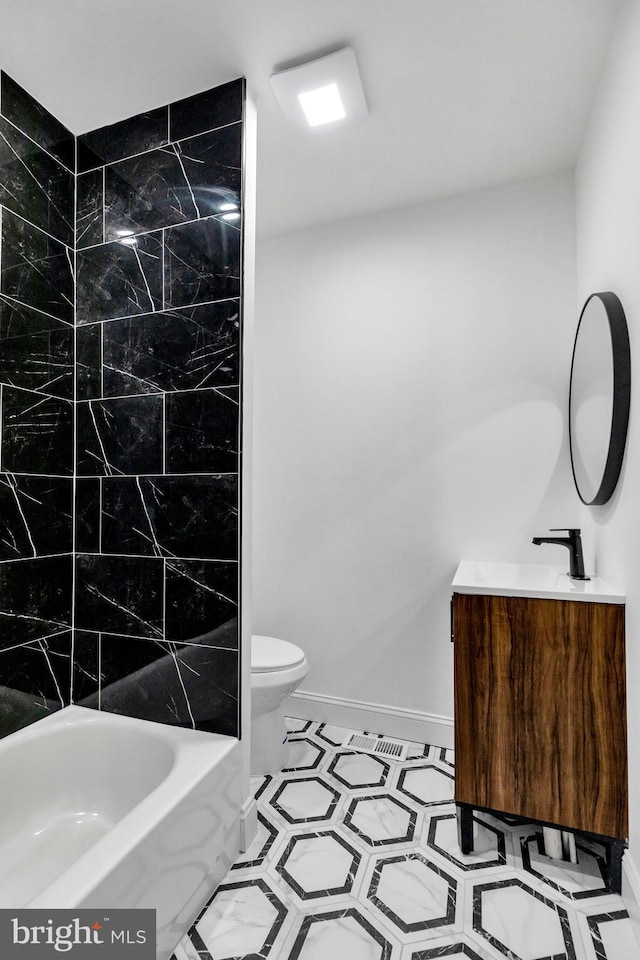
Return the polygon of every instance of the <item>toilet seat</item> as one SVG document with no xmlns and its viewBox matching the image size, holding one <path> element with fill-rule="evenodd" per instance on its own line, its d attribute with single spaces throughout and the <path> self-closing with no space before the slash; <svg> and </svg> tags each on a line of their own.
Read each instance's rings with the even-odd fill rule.
<svg viewBox="0 0 640 960">
<path fill-rule="evenodd" d="M 301 664 L 305 658 L 304 652 L 297 645 L 279 638 L 261 635 L 253 635 L 251 639 L 251 673 L 266 673 L 284 670 Z"/>
</svg>

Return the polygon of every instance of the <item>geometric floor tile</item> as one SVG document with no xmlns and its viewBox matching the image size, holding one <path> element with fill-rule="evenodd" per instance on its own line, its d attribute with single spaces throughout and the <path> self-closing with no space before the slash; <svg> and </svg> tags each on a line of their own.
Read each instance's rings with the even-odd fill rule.
<svg viewBox="0 0 640 960">
<path fill-rule="evenodd" d="M 417 852 L 381 859 L 377 863 L 367 896 L 396 925 L 405 933 L 453 924 L 455 920 L 457 883 L 440 868 Z"/>
<path fill-rule="evenodd" d="M 555 960 L 574 960 L 576 954 L 566 910 L 516 878 L 474 886 L 474 910 L 473 923 L 474 929 L 507 956 L 516 960 L 541 960 L 546 957 Z"/>
<path fill-rule="evenodd" d="M 288 756 L 287 765 L 284 769 L 284 772 L 289 772 L 293 770 L 307 770 L 317 768 L 320 762 L 325 757 L 325 750 L 307 738 L 295 739 L 288 738 Z"/>
<path fill-rule="evenodd" d="M 267 856 L 272 846 L 278 835 L 278 829 L 267 820 L 261 812 L 257 812 L 257 818 L 258 822 L 257 826 L 256 835 L 250 846 L 239 858 L 232 866 L 230 870 L 244 869 L 261 865 Z"/>
<path fill-rule="evenodd" d="M 491 960 L 494 955 L 490 956 L 484 949 L 476 945 L 470 946 L 462 936 L 455 936 L 454 941 L 443 946 L 429 947 L 411 953 L 410 960 L 440 960 L 440 958 L 446 958 L 446 960 Z"/>
<path fill-rule="evenodd" d="M 640 949 L 634 935 L 626 910 L 589 916 L 587 920 L 595 952 L 598 960 L 635 960 L 640 954 Z"/>
<path fill-rule="evenodd" d="M 413 839 L 418 814 L 408 808 L 399 800 L 389 794 L 354 798 L 344 818 L 344 825 L 373 846 L 377 846 L 409 841 Z"/>
<path fill-rule="evenodd" d="M 378 758 L 365 753 L 349 752 L 338 752 L 331 763 L 327 771 L 345 786 L 354 788 L 383 786 L 391 766 Z"/>
<path fill-rule="evenodd" d="M 275 869 L 302 899 L 325 897 L 346 893 L 351 890 L 354 878 L 361 860 L 361 854 L 356 851 L 335 831 L 329 830 L 324 832 L 299 834 L 293 836 L 277 864 Z"/>
<path fill-rule="evenodd" d="M 260 798 L 271 782 L 273 778 L 272 775 L 267 774 L 265 775 L 250 776 L 250 792 L 256 801 Z"/>
<path fill-rule="evenodd" d="M 258 878 L 219 886 L 213 898 L 201 914 L 190 933 L 191 940 L 198 951 L 204 951 L 216 960 L 253 954 L 264 956 L 268 954 L 286 915 L 286 908 L 270 889 L 264 880 Z"/>
<path fill-rule="evenodd" d="M 354 907 L 305 917 L 288 960 L 349 960 L 391 960 L 391 945 L 379 930 Z"/>
<path fill-rule="evenodd" d="M 454 799 L 454 774 L 446 772 L 431 764 L 427 764 L 423 766 L 407 768 L 401 771 L 397 787 L 398 791 L 405 794 L 412 799 L 426 806 L 440 804 Z"/>
<path fill-rule="evenodd" d="M 286 718 L 286 729 L 289 734 L 298 734 L 306 732 L 311 728 L 313 721 L 290 718 Z"/>
<path fill-rule="evenodd" d="M 277 789 L 270 801 L 271 806 L 275 809 L 290 823 L 300 823 L 315 822 L 330 818 L 337 807 L 340 797 L 337 791 L 316 777 L 284 781 Z"/>
<path fill-rule="evenodd" d="M 566 862 L 543 855 L 539 852 L 537 835 L 521 838 L 522 861 L 524 869 L 558 891 L 575 900 L 610 894 L 605 885 L 604 874 L 606 867 L 605 859 L 579 843 L 575 843 L 579 863 Z"/>
<path fill-rule="evenodd" d="M 453 803 L 454 752 L 439 746 L 407 743 L 406 759 L 373 756 L 345 746 L 355 731 L 315 721 L 286 719 L 292 771 L 251 778 L 251 790 L 257 802 L 257 834 L 249 849 L 240 855 L 176 950 L 173 960 L 492 960 L 640 960 L 640 953 L 621 897 L 604 890 L 601 871 L 602 848 L 588 837 L 577 836 L 578 866 L 540 856 L 534 836 L 539 828 L 512 817 L 473 811 L 474 851 L 464 856 L 459 849 Z"/>
<path fill-rule="evenodd" d="M 458 843 L 456 814 L 434 815 L 428 825 L 427 846 L 431 848 L 466 871 L 500 866 L 506 864 L 504 832 L 495 827 L 484 822 L 473 816 L 474 850 L 468 855 L 462 854 Z"/>
<path fill-rule="evenodd" d="M 318 726 L 316 734 L 317 738 L 336 747 L 342 746 L 349 736 L 349 731 L 344 728 L 328 724 L 322 723 Z"/>
</svg>

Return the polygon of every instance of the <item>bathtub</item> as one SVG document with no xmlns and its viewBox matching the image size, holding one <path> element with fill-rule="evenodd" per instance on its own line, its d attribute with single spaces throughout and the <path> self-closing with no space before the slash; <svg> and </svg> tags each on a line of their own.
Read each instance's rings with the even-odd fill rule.
<svg viewBox="0 0 640 960">
<path fill-rule="evenodd" d="M 241 760 L 239 742 L 234 738 L 178 728 L 71 705 L 0 741 L 0 907 L 59 908 L 155 908 L 157 912 L 157 958 L 167 959 L 238 854 Z"/>
</svg>

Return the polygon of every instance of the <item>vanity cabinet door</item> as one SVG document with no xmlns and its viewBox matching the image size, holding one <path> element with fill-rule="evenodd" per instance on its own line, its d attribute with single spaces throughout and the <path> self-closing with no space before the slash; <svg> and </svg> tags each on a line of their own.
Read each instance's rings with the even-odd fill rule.
<svg viewBox="0 0 640 960">
<path fill-rule="evenodd" d="M 627 837 L 627 788 L 624 626 L 624 605 L 614 604 L 454 594 L 456 801 L 617 838 Z"/>
</svg>

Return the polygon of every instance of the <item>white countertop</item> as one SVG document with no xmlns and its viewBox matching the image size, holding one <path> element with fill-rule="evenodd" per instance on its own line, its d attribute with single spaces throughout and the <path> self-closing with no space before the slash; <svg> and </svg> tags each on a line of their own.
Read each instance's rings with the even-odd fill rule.
<svg viewBox="0 0 640 960">
<path fill-rule="evenodd" d="M 583 581 L 569 578 L 566 565 L 525 564 L 487 561 L 460 561 L 451 587 L 455 593 L 539 598 L 624 604 L 626 595 L 597 577 Z"/>
</svg>

